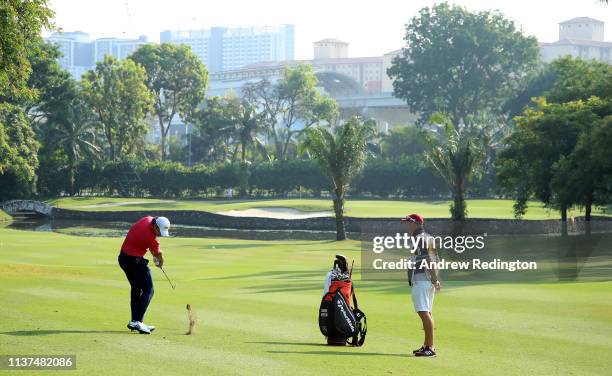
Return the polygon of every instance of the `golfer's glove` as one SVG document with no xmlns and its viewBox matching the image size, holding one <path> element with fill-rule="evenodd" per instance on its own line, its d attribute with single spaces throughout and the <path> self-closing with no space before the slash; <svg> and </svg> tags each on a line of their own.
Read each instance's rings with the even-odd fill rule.
<svg viewBox="0 0 612 376">
<path fill-rule="evenodd" d="M 155 256 L 153 256 L 154 264 L 157 266 L 159 266 L 159 259 Z"/>
</svg>

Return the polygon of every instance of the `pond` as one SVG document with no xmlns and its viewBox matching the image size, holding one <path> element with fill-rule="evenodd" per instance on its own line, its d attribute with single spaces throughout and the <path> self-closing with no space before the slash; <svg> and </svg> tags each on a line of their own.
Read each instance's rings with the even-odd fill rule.
<svg viewBox="0 0 612 376">
<path fill-rule="evenodd" d="M 329 240 L 335 238 L 335 231 L 286 230 L 251 230 L 227 228 L 218 228 L 173 224 L 170 231 L 171 236 L 195 238 L 224 238 L 254 240 Z M 9 228 L 27 231 L 41 231 L 54 232 L 78 236 L 95 237 L 124 237 L 133 223 L 117 221 L 90 221 L 56 220 L 45 218 L 25 217 L 16 219 L 5 227 Z"/>
</svg>

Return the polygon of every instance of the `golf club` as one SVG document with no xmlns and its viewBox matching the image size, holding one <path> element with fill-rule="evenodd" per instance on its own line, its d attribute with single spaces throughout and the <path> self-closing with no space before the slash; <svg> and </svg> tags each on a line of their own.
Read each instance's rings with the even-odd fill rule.
<svg viewBox="0 0 612 376">
<path fill-rule="evenodd" d="M 166 273 L 162 267 L 161 266 L 159 267 L 167 279 L 171 286 L 174 291 L 175 287 L 175 286 Z"/>
</svg>

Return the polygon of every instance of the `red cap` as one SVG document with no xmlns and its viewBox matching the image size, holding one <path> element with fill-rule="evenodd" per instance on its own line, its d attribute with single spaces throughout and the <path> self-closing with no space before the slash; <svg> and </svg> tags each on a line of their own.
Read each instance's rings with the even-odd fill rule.
<svg viewBox="0 0 612 376">
<path fill-rule="evenodd" d="M 401 219 L 401 221 L 406 222 L 414 222 L 422 224 L 424 223 L 424 219 L 421 215 L 417 214 L 411 214 Z"/>
</svg>

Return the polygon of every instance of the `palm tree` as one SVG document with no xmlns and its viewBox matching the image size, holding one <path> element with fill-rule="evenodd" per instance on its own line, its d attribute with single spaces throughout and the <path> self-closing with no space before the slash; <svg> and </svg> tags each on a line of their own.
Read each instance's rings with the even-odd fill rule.
<svg viewBox="0 0 612 376">
<path fill-rule="evenodd" d="M 227 97 L 214 96 L 205 99 L 202 107 L 194 110 L 186 120 L 194 125 L 193 134 L 191 134 L 191 140 L 193 157 L 195 161 L 207 164 L 225 163 L 229 162 L 230 146 L 230 141 L 233 131 L 232 124 L 227 121 L 225 112 Z"/>
<path fill-rule="evenodd" d="M 263 143 L 257 136 L 264 130 L 265 124 L 257 113 L 254 107 L 244 100 L 235 97 L 228 100 L 228 114 L 233 124 L 235 138 L 240 147 L 240 164 L 241 174 L 240 195 L 245 196 L 248 188 L 247 153 L 247 147 L 252 146 L 261 150 L 265 150 Z"/>
<path fill-rule="evenodd" d="M 466 185 L 476 173 L 476 169 L 484 157 L 484 149 L 482 139 L 482 135 L 475 136 L 465 127 L 457 129 L 449 123 L 447 123 L 444 130 L 433 144 L 430 142 L 429 149 L 425 154 L 427 160 L 444 180 L 447 184 L 454 200 L 450 208 L 452 219 L 456 221 L 462 221 L 466 218 L 467 212 L 465 197 Z"/>
<path fill-rule="evenodd" d="M 240 149 L 240 159 L 241 163 L 247 163 L 247 150 L 250 145 L 256 146 L 261 142 L 257 136 L 265 129 L 263 123 L 257 115 L 254 107 L 247 103 L 237 98 L 230 98 L 227 107 L 227 113 L 228 121 L 231 122 L 232 133 L 237 145 Z"/>
<path fill-rule="evenodd" d="M 346 231 L 344 221 L 344 212 L 345 196 L 351 181 L 361 170 L 364 166 L 369 152 L 368 142 L 375 134 L 374 121 L 363 121 L 357 117 L 353 117 L 337 128 L 334 133 L 320 126 L 309 128 L 306 132 L 306 138 L 302 145 L 303 149 L 309 152 L 312 157 L 331 181 L 333 194 L 333 204 L 336 224 L 337 240 L 346 240 Z"/>
<path fill-rule="evenodd" d="M 75 195 L 75 176 L 78 163 L 85 156 L 95 159 L 99 159 L 100 148 L 95 145 L 95 134 L 90 110 L 81 100 L 75 99 L 71 105 L 67 107 L 61 116 L 55 117 L 51 120 L 56 132 L 55 138 L 57 145 L 63 149 L 68 158 L 69 177 L 70 189 L 70 195 Z"/>
</svg>

